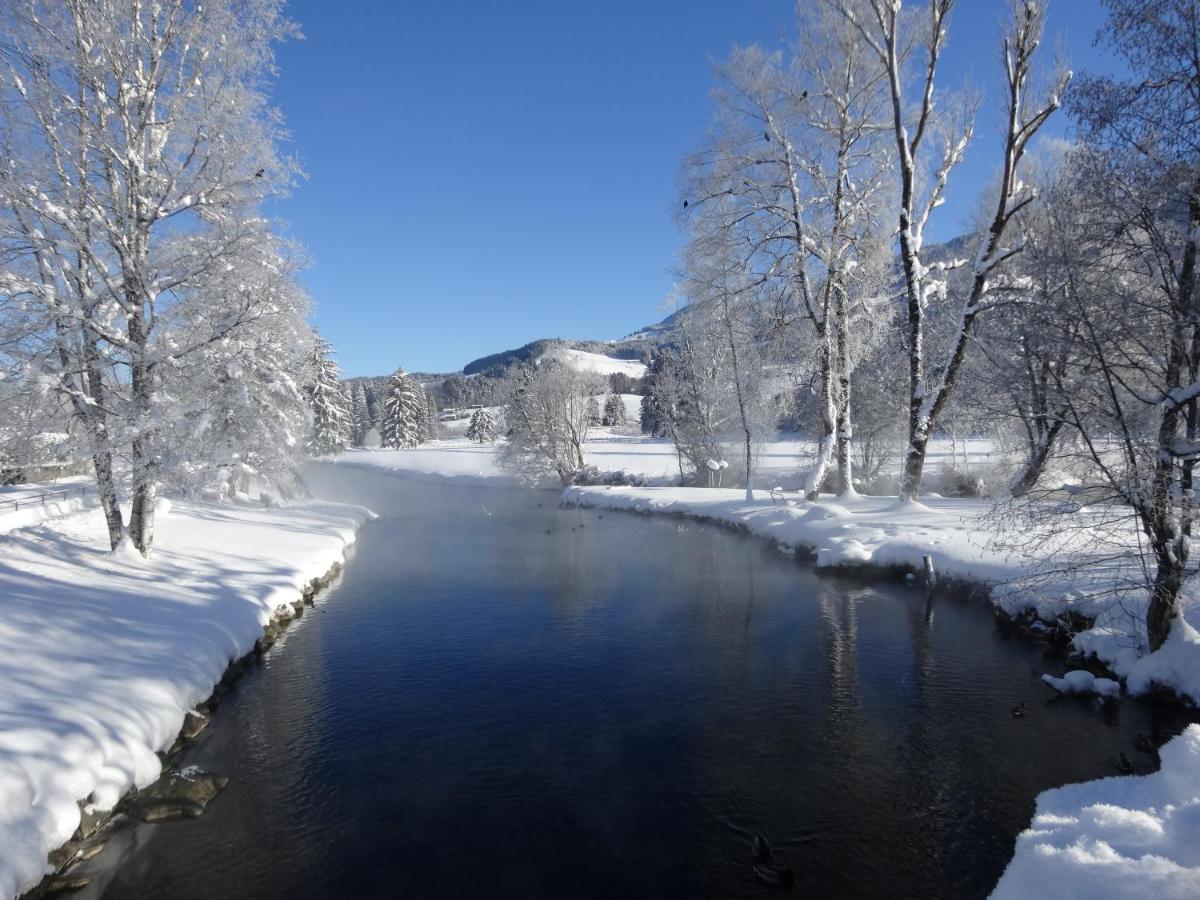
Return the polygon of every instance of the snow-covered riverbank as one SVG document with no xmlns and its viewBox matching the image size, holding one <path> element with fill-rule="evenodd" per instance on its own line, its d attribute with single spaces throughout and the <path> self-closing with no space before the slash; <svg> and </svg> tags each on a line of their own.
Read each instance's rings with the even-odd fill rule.
<svg viewBox="0 0 1200 900">
<path fill-rule="evenodd" d="M 162 768 L 156 752 L 167 748 L 179 733 L 186 711 L 208 696 L 230 662 L 250 652 L 279 605 L 297 600 L 304 586 L 340 562 L 369 511 L 339 504 L 311 503 L 276 509 L 177 503 L 161 519 L 153 560 L 108 552 L 103 520 L 98 510 L 74 512 L 37 526 L 15 530 L 0 539 L 0 801 L 0 897 L 13 897 L 36 884 L 46 872 L 47 853 L 67 841 L 81 822 L 81 802 L 97 810 L 110 809 L 127 790 L 154 782 Z"/>
<path fill-rule="evenodd" d="M 1022 900 L 1035 897 L 1070 898 L 1192 898 L 1200 896 L 1200 725 L 1192 725 L 1161 748 L 1161 770 L 1148 775 L 1105 778 L 1046 791 L 1039 795 L 1032 826 L 1018 837 L 1015 854 L 992 895 L 995 900 Z"/>
<path fill-rule="evenodd" d="M 1046 569 L 1044 560 L 998 541 L 990 500 L 931 497 L 918 503 L 900 502 L 894 497 L 825 498 L 811 503 L 794 494 L 783 498 L 761 490 L 751 505 L 741 489 L 598 487 L 569 487 L 562 496 L 567 505 L 683 516 L 732 525 L 767 538 L 784 547 L 814 553 L 818 567 L 902 566 L 919 572 L 927 554 L 938 574 L 993 586 L 993 602 L 1012 615 L 1033 609 L 1046 623 L 1069 611 L 1095 619 L 1098 626 L 1075 637 L 1078 650 L 1095 653 L 1124 678 L 1130 693 L 1139 694 L 1163 687 L 1200 703 L 1200 634 L 1187 617 L 1174 629 L 1171 642 L 1156 654 L 1147 655 L 1141 650 L 1139 597 L 1132 590 L 1115 598 L 1111 586 L 1128 577 L 1106 546 L 1094 547 L 1084 531 L 1075 537 L 1071 565 Z M 1200 608 L 1193 604 L 1186 612 L 1190 618 L 1200 614 Z"/>
</svg>

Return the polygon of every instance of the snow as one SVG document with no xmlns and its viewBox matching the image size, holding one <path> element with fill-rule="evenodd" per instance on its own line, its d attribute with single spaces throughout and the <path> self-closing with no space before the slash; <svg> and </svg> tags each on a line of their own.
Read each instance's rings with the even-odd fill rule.
<svg viewBox="0 0 1200 900">
<path fill-rule="evenodd" d="M 1048 790 L 1039 795 L 1031 827 L 1018 837 L 1014 856 L 991 896 L 995 900 L 1035 897 L 1086 897 L 1090 900 L 1135 897 L 1180 898 L 1200 896 L 1200 725 L 1192 725 L 1160 749 L 1161 770 L 1150 775 L 1114 777 Z"/>
<path fill-rule="evenodd" d="M 555 360 L 565 364 L 576 371 L 596 373 L 606 375 L 621 373 L 633 378 L 645 377 L 647 367 L 639 361 L 618 359 L 590 352 L 567 348 L 552 348 L 542 355 L 538 361 Z"/>
<path fill-rule="evenodd" d="M 44 484 L 24 484 L 0 487 L 0 536 L 15 529 L 27 527 L 97 505 L 98 501 L 91 479 L 84 476 L 75 476 Z"/>
<path fill-rule="evenodd" d="M 97 810 L 110 809 L 127 790 L 154 782 L 161 770 L 156 752 L 172 744 L 187 711 L 209 695 L 230 661 L 249 653 L 278 606 L 297 600 L 304 585 L 341 561 L 359 526 L 370 514 L 363 508 L 312 502 L 279 509 L 179 502 L 161 507 L 154 557 L 146 561 L 135 553 L 108 553 L 104 520 L 98 508 L 72 513 L 34 527 L 13 530 L 0 540 L 0 742 L 0 897 L 13 897 L 35 885 L 47 870 L 47 853 L 69 839 L 80 823 L 80 801 Z"/>
<path fill-rule="evenodd" d="M 466 484 L 517 484 L 516 479 L 500 469 L 493 445 L 474 443 L 463 437 L 437 440 L 412 448 L 366 450 L 353 448 L 332 460 L 338 464 L 380 469 L 400 474 L 412 479 L 434 481 L 447 479 Z"/>
<path fill-rule="evenodd" d="M 1061 678 L 1048 674 L 1042 674 L 1042 681 L 1064 694 L 1093 694 L 1109 697 L 1119 696 L 1120 690 L 1120 683 L 1111 679 L 1094 676 L 1091 672 L 1084 670 L 1073 670 L 1065 673 Z"/>
</svg>

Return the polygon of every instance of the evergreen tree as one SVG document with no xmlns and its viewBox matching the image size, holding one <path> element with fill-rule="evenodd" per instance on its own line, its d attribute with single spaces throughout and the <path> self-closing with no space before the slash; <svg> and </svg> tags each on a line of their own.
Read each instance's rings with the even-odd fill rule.
<svg viewBox="0 0 1200 900">
<path fill-rule="evenodd" d="M 333 358 L 334 351 L 330 343 L 314 331 L 312 349 L 310 355 L 310 382 L 305 388 L 305 394 L 312 416 L 312 425 L 308 446 L 309 452 L 314 455 L 323 455 L 344 451 L 350 435 L 350 415 L 348 399 L 340 378 L 340 370 Z"/>
<path fill-rule="evenodd" d="M 384 405 L 380 398 L 376 385 L 369 381 L 363 384 L 364 401 L 366 412 L 363 431 L 364 444 L 367 433 L 374 429 L 382 436 L 382 424 L 384 413 Z"/>
<path fill-rule="evenodd" d="M 432 392 L 426 392 L 425 441 L 431 441 L 436 439 L 438 435 L 438 410 L 434 396 Z"/>
<path fill-rule="evenodd" d="M 670 403 L 665 390 L 667 379 L 666 370 L 670 356 L 666 351 L 655 356 L 645 379 L 645 392 L 641 401 L 640 430 L 645 434 L 660 438 L 669 436 Z"/>
<path fill-rule="evenodd" d="M 587 403 L 587 422 L 589 426 L 597 426 L 601 424 L 602 418 L 600 407 L 595 397 L 589 397 Z"/>
<path fill-rule="evenodd" d="M 397 449 L 415 447 L 424 441 L 428 405 L 421 386 L 401 368 L 390 378 L 381 431 L 382 444 L 386 447 Z"/>
<path fill-rule="evenodd" d="M 370 425 L 368 418 L 365 390 L 363 383 L 357 380 L 348 383 L 350 395 L 350 442 L 352 446 L 359 447 L 363 446 L 366 433 L 369 429 Z"/>
<path fill-rule="evenodd" d="M 607 399 L 604 406 L 602 424 L 605 426 L 614 427 L 626 425 L 626 417 L 623 399 L 618 394 L 612 394 Z"/>
<path fill-rule="evenodd" d="M 481 444 L 494 442 L 498 434 L 498 428 L 495 420 L 491 413 L 485 408 L 478 408 L 473 414 L 467 430 L 467 436 L 471 441 Z"/>
</svg>

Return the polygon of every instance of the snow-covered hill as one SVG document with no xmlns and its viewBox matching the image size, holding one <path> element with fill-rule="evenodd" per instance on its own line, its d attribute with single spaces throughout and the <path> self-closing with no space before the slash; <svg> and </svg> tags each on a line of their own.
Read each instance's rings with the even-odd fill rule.
<svg viewBox="0 0 1200 900">
<path fill-rule="evenodd" d="M 645 376 L 647 369 L 645 364 L 636 360 L 618 359 L 591 352 L 567 348 L 556 347 L 549 350 L 538 359 L 539 363 L 549 360 L 555 360 L 563 363 L 575 370 L 606 375 L 623 374 L 631 378 L 640 378 Z"/>
</svg>

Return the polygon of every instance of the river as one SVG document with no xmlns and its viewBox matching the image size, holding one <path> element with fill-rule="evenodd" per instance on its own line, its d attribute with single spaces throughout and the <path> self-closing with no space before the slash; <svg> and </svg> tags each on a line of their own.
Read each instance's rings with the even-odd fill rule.
<svg viewBox="0 0 1200 900">
<path fill-rule="evenodd" d="M 97 878 L 80 896 L 105 898 L 330 897 L 761 897 L 776 892 L 753 868 L 752 833 L 774 843 L 774 870 L 793 872 L 797 894 L 815 896 L 984 896 L 999 877 L 1040 790 L 1112 773 L 1120 751 L 1150 767 L 1133 748 L 1135 734 L 1180 728 L 1171 712 L 1128 701 L 1103 711 L 1090 699 L 1054 699 L 1037 674 L 1061 669 L 1025 639 L 1003 637 L 979 601 L 944 598 L 929 611 L 920 590 L 818 575 L 755 538 L 681 520 L 559 509 L 555 493 L 423 483 L 348 467 L 322 465 L 309 472 L 317 496 L 367 503 L 383 517 L 366 526 L 343 576 L 221 703 L 209 729 L 181 760 L 227 774 L 232 782 L 201 819 L 121 830 L 96 862 Z M 1022 700 L 1029 715 L 1011 716 Z"/>
</svg>

